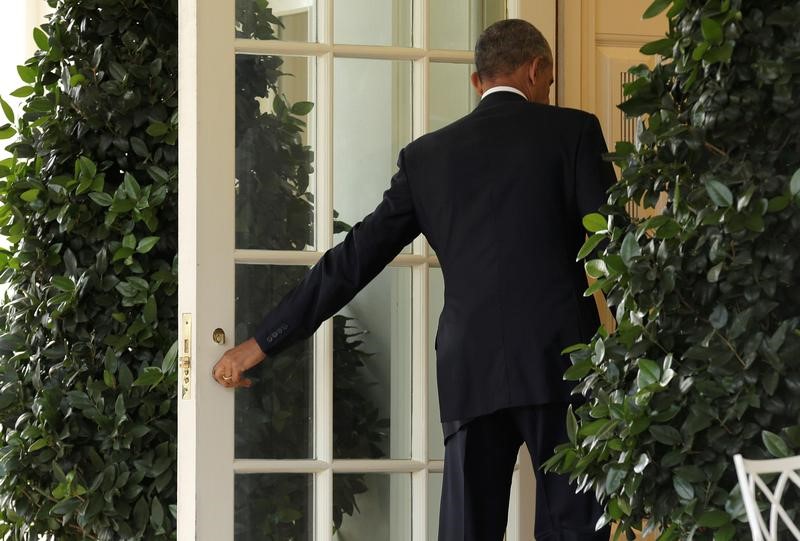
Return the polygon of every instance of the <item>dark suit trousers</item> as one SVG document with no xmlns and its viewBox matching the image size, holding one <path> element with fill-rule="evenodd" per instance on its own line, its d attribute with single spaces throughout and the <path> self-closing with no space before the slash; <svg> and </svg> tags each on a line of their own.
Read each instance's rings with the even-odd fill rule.
<svg viewBox="0 0 800 541">
<path fill-rule="evenodd" d="M 567 476 L 541 472 L 540 465 L 550 457 L 558 444 L 567 441 L 565 422 L 567 404 L 546 404 L 505 409 L 471 420 L 445 441 L 445 458 L 439 529 L 439 541 L 502 541 L 506 527 L 511 481 L 518 450 L 524 441 L 528 446 L 536 476 L 535 536 L 537 541 L 608 541 L 611 533 L 608 527 L 596 532 L 594 527 L 603 510 L 591 492 L 576 494 L 574 485 L 569 485 Z"/>
</svg>

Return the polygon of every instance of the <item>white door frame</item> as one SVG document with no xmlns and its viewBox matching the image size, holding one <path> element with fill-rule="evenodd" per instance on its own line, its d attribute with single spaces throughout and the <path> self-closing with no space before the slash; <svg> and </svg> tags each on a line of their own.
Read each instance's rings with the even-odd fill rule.
<svg viewBox="0 0 800 541">
<path fill-rule="evenodd" d="M 412 480 L 412 540 L 426 540 L 428 473 L 442 472 L 442 461 L 428 459 L 427 395 L 428 338 L 428 270 L 439 265 L 422 235 L 413 242 L 413 253 L 400 254 L 391 264 L 412 268 L 413 317 L 412 378 L 412 443 L 410 460 L 332 460 L 332 324 L 325 321 L 314 337 L 315 359 L 313 392 L 314 408 L 314 460 L 235 460 L 234 455 L 234 394 L 215 383 L 210 374 L 212 365 L 232 343 L 217 345 L 210 337 L 218 326 L 234 337 L 234 263 L 312 265 L 333 243 L 331 216 L 333 205 L 331 140 L 333 127 L 333 70 L 335 57 L 413 60 L 413 137 L 418 137 L 428 131 L 428 75 L 430 62 L 472 63 L 471 51 L 431 50 L 428 45 L 428 2 L 433 0 L 413 0 L 413 22 L 415 29 L 413 47 L 386 47 L 332 44 L 333 21 L 331 0 L 317 1 L 317 43 L 241 40 L 234 38 L 234 0 L 179 0 L 179 121 L 180 125 L 179 192 L 179 314 L 191 315 L 190 341 L 181 343 L 180 355 L 190 357 L 190 395 L 182 399 L 179 380 L 178 540 L 227 541 L 233 538 L 234 473 L 306 473 L 314 475 L 314 539 L 330 540 L 332 473 L 351 472 L 410 473 Z M 234 243 L 234 163 L 235 81 L 234 60 L 236 53 L 315 56 L 316 60 L 316 184 L 315 205 L 316 251 L 236 250 Z M 532 485 L 528 476 L 515 472 L 507 538 L 516 541 L 532 539 Z M 539 26 L 555 48 L 556 0 L 537 2 L 537 10 L 528 0 L 509 0 L 508 16 L 527 18 Z"/>
</svg>

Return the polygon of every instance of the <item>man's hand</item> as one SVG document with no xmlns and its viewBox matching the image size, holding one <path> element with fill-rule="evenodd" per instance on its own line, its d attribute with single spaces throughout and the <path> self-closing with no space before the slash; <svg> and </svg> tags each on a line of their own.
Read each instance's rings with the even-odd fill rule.
<svg viewBox="0 0 800 541">
<path fill-rule="evenodd" d="M 212 376 L 217 382 L 225 387 L 233 388 L 240 387 L 249 387 L 253 384 L 250 379 L 241 377 L 244 372 L 258 364 L 267 357 L 263 352 L 254 338 L 251 338 L 235 347 L 226 351 L 212 369 Z"/>
</svg>

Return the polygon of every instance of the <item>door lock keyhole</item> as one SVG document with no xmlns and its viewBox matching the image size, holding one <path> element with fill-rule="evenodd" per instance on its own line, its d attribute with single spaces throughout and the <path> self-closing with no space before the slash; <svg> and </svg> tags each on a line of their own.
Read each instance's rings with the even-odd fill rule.
<svg viewBox="0 0 800 541">
<path fill-rule="evenodd" d="M 224 344 L 226 340 L 225 333 L 223 329 L 221 328 L 216 328 L 213 332 L 212 337 L 213 341 L 218 344 Z"/>
</svg>

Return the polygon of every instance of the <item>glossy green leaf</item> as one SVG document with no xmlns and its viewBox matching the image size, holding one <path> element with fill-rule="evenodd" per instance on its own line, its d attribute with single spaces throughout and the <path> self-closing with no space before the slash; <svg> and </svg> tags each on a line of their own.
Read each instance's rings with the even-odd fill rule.
<svg viewBox="0 0 800 541">
<path fill-rule="evenodd" d="M 591 233 L 595 233 L 607 230 L 607 218 L 599 213 L 585 215 L 582 221 L 585 229 Z"/>
<path fill-rule="evenodd" d="M 576 381 L 581 379 L 585 376 L 592 370 L 593 366 L 592 362 L 588 358 L 569 367 L 564 373 L 563 379 L 570 381 Z"/>
<path fill-rule="evenodd" d="M 141 188 L 138 182 L 134 176 L 130 172 L 126 172 L 124 176 L 123 185 L 128 197 L 134 200 L 138 200 L 141 192 Z"/>
<path fill-rule="evenodd" d="M 721 304 L 715 307 L 710 316 L 709 320 L 712 326 L 716 329 L 722 329 L 727 324 L 729 315 L 726 306 Z"/>
<path fill-rule="evenodd" d="M 660 14 L 672 4 L 672 0 L 654 0 L 651 4 L 645 11 L 642 17 L 646 19 L 652 18 Z"/>
<path fill-rule="evenodd" d="M 733 46 L 728 43 L 710 49 L 703 57 L 705 61 L 711 64 L 716 63 L 726 62 L 731 59 L 733 52 Z"/>
<path fill-rule="evenodd" d="M 792 175 L 790 182 L 790 192 L 792 196 L 796 196 L 796 195 L 800 194 L 800 168 Z"/>
<path fill-rule="evenodd" d="M 628 233 L 623 240 L 620 252 L 620 255 L 625 265 L 630 267 L 633 262 L 634 258 L 638 257 L 641 253 L 641 249 L 634 233 Z"/>
<path fill-rule="evenodd" d="M 714 532 L 714 541 L 729 541 L 733 540 L 736 534 L 736 527 L 732 524 L 726 524 Z"/>
<path fill-rule="evenodd" d="M 147 146 L 145 142 L 141 138 L 135 137 L 130 137 L 130 143 L 131 147 L 136 154 L 141 157 L 146 157 L 150 154 Z"/>
<path fill-rule="evenodd" d="M 314 106 L 313 102 L 305 101 L 301 101 L 293 104 L 291 110 L 292 114 L 302 116 L 306 115 L 310 113 Z"/>
<path fill-rule="evenodd" d="M 658 382 L 661 377 L 661 367 L 653 361 L 648 359 L 639 359 L 638 363 L 639 367 L 637 381 L 638 387 L 642 389 Z"/>
<path fill-rule="evenodd" d="M 156 322 L 157 312 L 157 305 L 155 297 L 151 295 L 145 305 L 143 312 L 144 321 L 148 323 L 152 323 Z"/>
<path fill-rule="evenodd" d="M 89 179 L 93 179 L 97 173 L 97 166 L 91 159 L 86 156 L 80 156 L 76 166 L 79 174 Z"/>
<path fill-rule="evenodd" d="M 9 104 L 0 96 L 0 105 L 6 117 L 10 123 L 15 123 L 15 116 L 13 111 Z"/>
<path fill-rule="evenodd" d="M 8 139 L 12 137 L 17 133 L 15 129 L 9 125 L 0 126 L 0 140 Z"/>
<path fill-rule="evenodd" d="M 158 498 L 153 498 L 152 500 L 150 514 L 150 522 L 152 527 L 157 530 L 157 529 L 161 528 L 164 517 L 163 508 Z"/>
<path fill-rule="evenodd" d="M 57 288 L 62 291 L 69 292 L 74 291 L 75 287 L 75 283 L 69 278 L 64 276 L 54 276 L 52 279 L 52 284 Z"/>
<path fill-rule="evenodd" d="M 608 470 L 605 481 L 605 489 L 608 494 L 613 494 L 618 491 L 627 475 L 627 469 L 621 466 L 613 465 Z"/>
<path fill-rule="evenodd" d="M 27 66 L 17 65 L 17 70 L 20 77 L 23 82 L 31 84 L 36 81 L 36 70 Z"/>
<path fill-rule="evenodd" d="M 165 183 L 169 182 L 169 176 L 166 171 L 156 166 L 150 166 L 146 169 L 148 173 L 152 179 L 158 182 Z"/>
<path fill-rule="evenodd" d="M 608 272 L 604 261 L 600 259 L 593 259 L 585 263 L 585 270 L 588 275 L 594 278 L 600 278 L 606 276 Z"/>
<path fill-rule="evenodd" d="M 149 386 L 154 385 L 158 383 L 163 379 L 164 375 L 159 367 L 146 367 L 143 372 L 133 383 L 134 386 Z"/>
<path fill-rule="evenodd" d="M 116 62 L 112 61 L 109 64 L 109 71 L 111 75 L 115 80 L 120 81 L 124 80 L 127 75 L 127 70 L 120 64 Z"/>
<path fill-rule="evenodd" d="M 680 499 L 685 501 L 690 500 L 694 497 L 695 492 L 692 483 L 678 476 L 673 476 L 673 486 L 675 491 Z"/>
<path fill-rule="evenodd" d="M 59 502 L 51 508 L 50 513 L 53 515 L 66 515 L 74 511 L 80 506 L 81 502 L 78 498 L 69 498 Z"/>
<path fill-rule="evenodd" d="M 790 456 L 791 453 L 786 443 L 781 436 L 772 432 L 764 429 L 761 434 L 764 446 L 771 455 L 777 458 L 784 458 Z"/>
<path fill-rule="evenodd" d="M 697 520 L 698 525 L 702 527 L 713 528 L 718 528 L 730 522 L 730 516 L 722 510 L 709 510 L 702 513 Z"/>
<path fill-rule="evenodd" d="M 147 253 L 153 249 L 158 242 L 161 237 L 155 236 L 148 236 L 140 239 L 138 244 L 135 250 L 140 253 Z"/>
<path fill-rule="evenodd" d="M 169 130 L 169 126 L 164 123 L 160 122 L 153 122 L 148 127 L 146 131 L 150 136 L 155 137 L 160 137 L 166 134 Z"/>
<path fill-rule="evenodd" d="M 41 28 L 35 27 L 33 30 L 33 35 L 34 41 L 39 49 L 43 51 L 49 51 L 50 47 L 47 35 L 44 32 Z"/>
<path fill-rule="evenodd" d="M 772 198 L 768 201 L 768 212 L 773 213 L 779 212 L 783 210 L 788 207 L 791 201 L 790 197 L 783 195 L 785 196 L 779 196 Z M 798 188 L 800 188 L 800 179 L 798 182 Z"/>
<path fill-rule="evenodd" d="M 15 97 L 22 98 L 26 98 L 34 93 L 34 87 L 26 85 L 18 88 L 12 91 L 10 95 Z"/>
<path fill-rule="evenodd" d="M 97 204 L 101 206 L 107 207 L 111 206 L 113 202 L 113 198 L 108 194 L 104 192 L 92 192 L 88 194 L 89 198 Z"/>
<path fill-rule="evenodd" d="M 701 28 L 704 39 L 710 43 L 715 44 L 720 44 L 723 39 L 723 29 L 719 22 L 712 18 L 706 17 L 701 20 Z"/>
<path fill-rule="evenodd" d="M 171 346 L 164 356 L 162 363 L 161 370 L 165 375 L 169 375 L 174 373 L 177 366 L 178 346 L 178 340 L 176 340 Z"/>
<path fill-rule="evenodd" d="M 35 201 L 38 197 L 40 190 L 38 189 L 31 189 L 21 193 L 20 197 L 23 201 L 30 202 Z"/>
<path fill-rule="evenodd" d="M 40 438 L 32 444 L 30 446 L 28 449 L 28 452 L 33 452 L 37 451 L 46 447 L 48 447 L 48 440 L 45 438 Z"/>
<path fill-rule="evenodd" d="M 587 239 L 577 254 L 576 261 L 579 261 L 589 255 L 600 243 L 606 236 L 602 234 L 596 234 L 587 238 Z"/>
<path fill-rule="evenodd" d="M 672 219 L 669 219 L 662 225 L 656 230 L 656 237 L 663 239 L 669 239 L 673 238 L 679 234 L 681 230 L 680 224 L 676 221 Z"/>
<path fill-rule="evenodd" d="M 679 445 L 682 441 L 682 437 L 676 428 L 668 425 L 650 425 L 649 431 L 655 439 L 657 441 L 663 444 L 673 446 Z"/>
<path fill-rule="evenodd" d="M 95 48 L 93 52 L 91 64 L 96 71 L 100 65 L 102 58 L 102 53 L 103 43 L 99 43 Z"/>
<path fill-rule="evenodd" d="M 717 180 L 709 179 L 705 183 L 707 193 L 716 205 L 722 207 L 730 207 L 733 203 L 733 194 L 729 188 Z"/>
<path fill-rule="evenodd" d="M 645 55 L 653 55 L 657 54 L 663 56 L 670 56 L 675 42 L 670 38 L 664 38 L 659 40 L 653 41 L 646 44 L 640 48 L 640 52 Z"/>
<path fill-rule="evenodd" d="M 721 262 L 711 268 L 707 273 L 706 277 L 708 282 L 712 283 L 716 283 L 719 281 L 722 271 L 724 267 L 724 262 Z"/>
<path fill-rule="evenodd" d="M 574 414 L 573 409 L 571 403 L 567 409 L 566 423 L 567 425 L 567 432 L 569 440 L 573 445 L 577 443 L 577 430 L 578 432 L 577 420 Z"/>
</svg>

